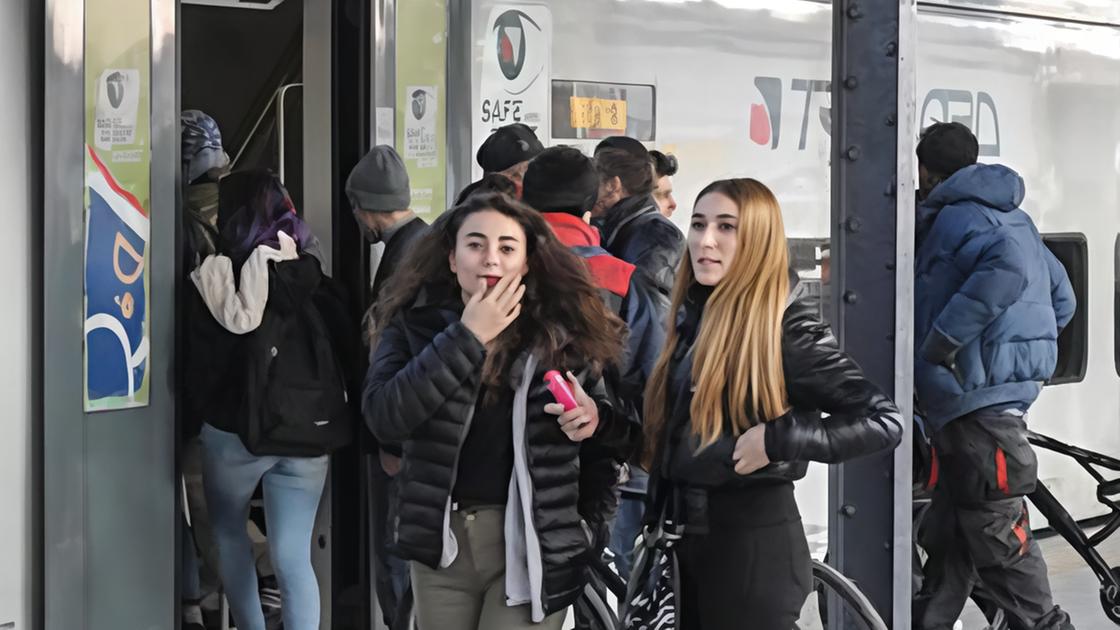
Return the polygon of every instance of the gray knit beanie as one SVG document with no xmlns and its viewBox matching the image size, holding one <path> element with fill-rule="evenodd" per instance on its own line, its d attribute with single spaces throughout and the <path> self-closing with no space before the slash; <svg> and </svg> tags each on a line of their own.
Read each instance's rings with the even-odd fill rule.
<svg viewBox="0 0 1120 630">
<path fill-rule="evenodd" d="M 358 163 L 351 172 L 346 183 L 346 192 L 352 206 L 366 211 L 385 212 L 404 210 L 409 208 L 411 201 L 409 177 L 402 159 L 394 149 L 387 145 L 379 145 L 372 148 Z"/>
</svg>

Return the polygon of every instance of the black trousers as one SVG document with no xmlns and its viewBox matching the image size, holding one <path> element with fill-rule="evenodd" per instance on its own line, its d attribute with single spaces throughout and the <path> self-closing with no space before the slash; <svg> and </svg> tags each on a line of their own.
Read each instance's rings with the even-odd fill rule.
<svg viewBox="0 0 1120 630">
<path fill-rule="evenodd" d="M 1068 615 L 1054 605 L 1047 575 L 1047 567 L 1030 527 L 1024 495 L 1032 491 L 1037 481 L 1037 461 L 1027 439 L 1024 417 L 1011 413 L 983 409 L 950 422 L 933 438 L 939 465 L 939 476 L 929 509 L 917 533 L 918 542 L 928 553 L 922 588 L 913 604 L 913 627 L 917 630 L 949 630 L 958 618 L 969 596 L 975 595 L 988 615 L 1002 608 L 1012 630 L 1072 628 Z"/>
<path fill-rule="evenodd" d="M 707 533 L 687 533 L 680 542 L 678 552 L 681 574 L 681 599 L 678 612 L 681 630 L 789 630 L 795 628 L 802 607 L 812 587 L 810 554 L 802 523 L 794 500 L 792 483 L 762 488 L 709 495 Z"/>
</svg>

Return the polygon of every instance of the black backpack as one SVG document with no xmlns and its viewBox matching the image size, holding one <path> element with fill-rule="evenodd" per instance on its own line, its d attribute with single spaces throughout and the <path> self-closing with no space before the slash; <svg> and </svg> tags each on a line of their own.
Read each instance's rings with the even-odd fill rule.
<svg viewBox="0 0 1120 630">
<path fill-rule="evenodd" d="M 269 300 L 259 327 L 244 337 L 242 349 L 246 369 L 245 416 L 238 433 L 247 449 L 255 455 L 310 457 L 327 454 L 350 443 L 354 435 L 356 406 L 352 401 L 343 362 L 346 324 L 337 322 L 337 315 L 346 311 L 329 279 L 322 275 L 315 258 L 305 257 L 300 260 L 277 264 L 271 271 Z"/>
</svg>

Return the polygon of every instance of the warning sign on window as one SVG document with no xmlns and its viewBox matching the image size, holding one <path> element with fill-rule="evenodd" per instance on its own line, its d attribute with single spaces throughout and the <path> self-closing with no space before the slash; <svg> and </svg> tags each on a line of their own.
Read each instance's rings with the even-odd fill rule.
<svg viewBox="0 0 1120 630">
<path fill-rule="evenodd" d="M 569 98 L 570 110 L 570 126 L 574 129 L 604 129 L 624 131 L 627 125 L 627 102 L 623 100 L 573 96 Z"/>
</svg>

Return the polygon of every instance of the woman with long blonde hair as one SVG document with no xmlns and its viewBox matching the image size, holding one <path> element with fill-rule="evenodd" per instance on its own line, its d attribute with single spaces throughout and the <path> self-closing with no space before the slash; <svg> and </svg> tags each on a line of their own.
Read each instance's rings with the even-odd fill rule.
<svg viewBox="0 0 1120 630">
<path fill-rule="evenodd" d="M 688 255 L 682 261 L 672 295 L 672 312 L 678 314 L 645 392 L 645 460 L 651 474 L 649 518 L 672 518 L 685 532 L 678 546 L 681 584 L 677 621 L 682 630 L 792 629 L 811 586 L 809 553 L 793 491 L 793 481 L 804 476 L 808 461 L 836 462 L 897 446 L 902 432 L 900 414 L 892 401 L 864 377 L 859 367 L 839 349 L 828 327 L 818 320 L 816 302 L 791 297 L 797 277 L 789 271 L 787 246 L 779 204 L 768 187 L 751 178 L 713 181 L 697 197 L 687 236 Z"/>
</svg>

